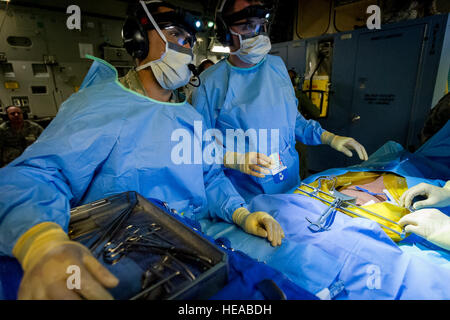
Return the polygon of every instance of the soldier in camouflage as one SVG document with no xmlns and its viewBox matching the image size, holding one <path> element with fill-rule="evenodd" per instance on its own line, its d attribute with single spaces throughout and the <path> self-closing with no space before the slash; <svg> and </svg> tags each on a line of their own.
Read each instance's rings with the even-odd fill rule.
<svg viewBox="0 0 450 320">
<path fill-rule="evenodd" d="M 28 120 L 24 120 L 23 116 L 23 112 L 19 107 L 11 106 L 6 109 L 8 117 L 8 120 L 0 125 L 0 168 L 8 164 L 21 155 L 28 146 L 35 142 L 44 129 L 36 123 Z"/>
<path fill-rule="evenodd" d="M 131 69 L 123 78 L 119 78 L 119 82 L 126 88 L 142 95 L 149 97 L 145 89 L 142 84 L 142 81 L 139 76 L 138 72 L 134 69 Z M 184 94 L 181 90 L 176 90 L 172 92 L 172 95 L 169 101 L 171 103 L 179 103 L 184 102 L 186 98 Z"/>
</svg>

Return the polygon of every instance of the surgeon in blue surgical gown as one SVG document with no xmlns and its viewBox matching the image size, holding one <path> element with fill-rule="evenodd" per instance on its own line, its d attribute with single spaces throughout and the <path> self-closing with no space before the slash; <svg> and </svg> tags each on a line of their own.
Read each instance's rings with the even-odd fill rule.
<svg viewBox="0 0 450 320">
<path fill-rule="evenodd" d="M 313 120 L 307 121 L 298 111 L 298 102 L 287 70 L 281 58 L 269 55 L 271 44 L 267 33 L 267 18 L 271 12 L 263 7 L 261 1 L 227 0 L 218 16 L 218 38 L 226 45 L 230 45 L 231 51 L 229 58 L 221 61 L 204 72 L 201 77 L 202 84 L 193 96 L 193 105 L 205 118 L 210 127 L 219 129 L 223 138 L 225 172 L 242 196 L 248 201 L 258 194 L 274 194 L 287 192 L 299 185 L 300 181 L 299 170 L 299 157 L 295 148 L 296 140 L 308 145 L 327 144 L 350 157 L 356 152 L 361 160 L 367 160 L 368 156 L 364 147 L 351 138 L 337 136 L 322 129 L 319 123 Z M 231 130 L 243 130 L 249 138 L 244 142 L 238 142 L 234 145 L 227 134 Z M 256 131 L 255 135 L 250 134 L 252 130 Z"/>
<path fill-rule="evenodd" d="M 199 144 L 202 148 L 202 138 L 194 129 L 194 122 L 202 122 L 202 117 L 187 102 L 177 102 L 172 91 L 188 83 L 191 74 L 187 65 L 191 62 L 195 30 L 170 5 L 160 2 L 146 5 L 142 1 L 134 13 L 125 23 L 123 35 L 128 50 L 136 59 L 138 67 L 119 82 L 116 70 L 104 61 L 96 58 L 79 92 L 71 96 L 61 107 L 59 113 L 35 144 L 28 148 L 23 155 L 0 172 L 0 255 L 16 256 L 24 271 L 18 297 L 24 299 L 109 299 L 112 295 L 105 289 L 117 286 L 118 280 L 96 260 L 84 246 L 69 240 L 66 233 L 70 217 L 70 208 L 127 191 L 135 191 L 148 198 L 154 198 L 167 202 L 170 207 L 189 218 L 195 219 L 210 216 L 241 226 L 245 231 L 268 239 L 274 245 L 280 245 L 284 233 L 273 217 L 263 211 L 250 213 L 244 201 L 217 164 L 189 163 L 176 164 L 172 152 L 178 143 L 171 136 L 179 129 L 192 135 L 192 145 Z M 81 267 L 81 289 L 72 291 L 66 287 L 67 267 L 72 265 Z M 140 83 L 141 92 L 133 84 Z M 135 35 L 140 29 L 145 31 L 138 36 Z"/>
</svg>

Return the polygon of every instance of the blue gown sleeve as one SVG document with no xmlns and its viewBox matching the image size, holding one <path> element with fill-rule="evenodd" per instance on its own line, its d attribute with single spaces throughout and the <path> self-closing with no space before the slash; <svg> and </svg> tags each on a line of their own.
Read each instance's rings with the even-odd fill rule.
<svg viewBox="0 0 450 320">
<path fill-rule="evenodd" d="M 225 174 L 223 170 L 223 158 L 218 157 L 219 165 L 216 160 L 213 164 L 209 164 L 204 160 L 203 166 L 205 187 L 210 217 L 215 218 L 219 218 L 229 223 L 233 223 L 232 217 L 234 212 L 241 207 L 247 208 L 247 205 L 245 201 Z M 203 144 L 203 151 L 205 147 L 205 141 Z M 205 126 L 207 130 L 209 126 Z M 223 149 L 223 152 L 227 151 Z"/>
<path fill-rule="evenodd" d="M 117 140 L 121 127 L 117 121 L 107 128 L 103 127 L 113 120 L 113 115 L 97 112 L 76 112 L 72 110 L 83 109 L 81 105 L 71 104 L 69 108 L 61 109 L 58 115 L 35 143 L 26 150 L 23 155 L 14 161 L 8 166 L 0 170 L 0 254 L 11 256 L 12 250 L 20 236 L 35 225 L 45 222 L 53 222 L 58 224 L 67 232 L 70 217 L 71 204 L 75 204 L 82 199 L 97 169 L 108 156 Z"/>
<path fill-rule="evenodd" d="M 235 188 L 229 179 L 225 175 L 220 165 L 215 164 L 210 166 L 205 165 L 205 172 L 204 179 L 209 211 L 212 218 L 219 218 L 229 223 L 233 223 L 232 217 L 234 212 L 241 207 L 247 208 L 247 205 L 245 201 Z"/>
<path fill-rule="evenodd" d="M 295 132 L 296 140 L 306 145 L 322 145 L 321 137 L 325 130 L 321 126 L 317 121 L 311 120 L 307 120 L 298 112 L 297 112 Z"/>
</svg>

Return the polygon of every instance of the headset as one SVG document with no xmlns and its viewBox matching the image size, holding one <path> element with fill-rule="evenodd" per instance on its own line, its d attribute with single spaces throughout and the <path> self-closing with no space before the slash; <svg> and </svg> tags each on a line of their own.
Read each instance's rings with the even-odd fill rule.
<svg viewBox="0 0 450 320">
<path fill-rule="evenodd" d="M 223 0 L 221 4 L 219 6 L 216 13 L 216 18 L 215 29 L 216 37 L 219 42 L 226 47 L 232 45 L 232 34 L 231 34 L 228 26 L 224 19 L 223 14 L 223 10 L 227 1 L 228 0 Z"/>
<path fill-rule="evenodd" d="M 142 60 L 148 56 L 149 50 L 149 42 L 147 32 L 146 32 L 136 16 L 132 15 L 127 18 L 123 27 L 122 32 L 122 38 L 124 43 L 124 47 L 131 56 L 136 59 Z"/>
<path fill-rule="evenodd" d="M 132 6 L 124 25 L 122 31 L 122 38 L 124 43 L 124 47 L 132 57 L 139 60 L 143 60 L 148 56 L 149 50 L 149 41 L 147 31 L 155 29 L 153 25 L 146 14 L 141 4 L 139 3 Z M 157 1 L 146 1 L 145 3 L 148 9 L 158 24 L 165 24 L 169 23 L 173 25 L 179 25 L 193 35 L 195 35 L 201 29 L 194 23 L 199 20 L 195 18 L 193 14 L 181 8 L 179 8 L 165 2 L 156 0 Z M 166 7 L 172 9 L 173 11 L 162 13 L 155 13 L 159 7 Z"/>
</svg>

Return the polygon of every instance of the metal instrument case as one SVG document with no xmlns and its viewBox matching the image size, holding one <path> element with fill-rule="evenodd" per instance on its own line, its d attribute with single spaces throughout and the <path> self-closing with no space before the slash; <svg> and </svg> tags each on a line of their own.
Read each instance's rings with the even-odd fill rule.
<svg viewBox="0 0 450 320">
<path fill-rule="evenodd" d="M 226 285 L 228 274 L 228 259 L 226 253 L 208 240 L 201 236 L 200 232 L 185 225 L 172 214 L 163 209 L 157 205 L 147 200 L 135 192 L 127 192 L 78 207 L 71 210 L 71 219 L 69 229 L 69 235 L 72 240 L 80 242 L 89 247 L 88 241 L 83 241 L 86 235 L 94 235 L 100 231 L 102 227 L 119 218 L 120 212 L 128 207 L 132 206 L 131 217 L 135 214 L 144 215 L 146 219 L 150 222 L 156 223 L 171 235 L 171 239 L 175 239 L 174 243 L 179 246 L 195 252 L 202 256 L 210 258 L 213 262 L 212 267 L 196 277 L 196 279 L 190 282 L 186 281 L 181 288 L 177 288 L 176 292 L 167 297 L 168 300 L 187 300 L 208 299 Z M 105 265 L 105 261 L 99 260 Z"/>
</svg>

